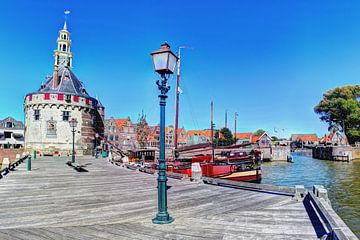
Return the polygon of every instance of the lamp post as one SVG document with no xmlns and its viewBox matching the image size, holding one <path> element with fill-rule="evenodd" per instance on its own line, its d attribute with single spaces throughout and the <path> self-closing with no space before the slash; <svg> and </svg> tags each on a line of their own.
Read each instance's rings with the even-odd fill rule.
<svg viewBox="0 0 360 240">
<path fill-rule="evenodd" d="M 167 80 L 170 75 L 174 73 L 178 58 L 170 49 L 170 45 L 166 42 L 161 45 L 161 49 L 158 50 L 151 53 L 154 66 L 154 70 L 160 75 L 160 79 L 156 83 L 160 92 L 159 99 L 160 97 L 160 148 L 158 178 L 157 177 L 158 187 L 158 211 L 155 218 L 151 221 L 155 224 L 168 224 L 174 221 L 167 211 L 167 179 L 166 174 L 165 151 L 165 110 L 167 94 L 170 88 L 168 85 Z"/>
<path fill-rule="evenodd" d="M 95 148 L 94 146 L 95 154 L 95 158 L 98 158 L 98 141 L 99 135 L 97 132 L 95 135 Z"/>
<path fill-rule="evenodd" d="M 78 123 L 76 119 L 74 118 L 72 118 L 69 122 L 69 124 L 72 129 L 72 135 L 73 139 L 72 144 L 72 161 L 70 162 L 75 163 L 75 132 L 76 132 L 75 128 L 77 127 L 77 123 Z"/>
</svg>

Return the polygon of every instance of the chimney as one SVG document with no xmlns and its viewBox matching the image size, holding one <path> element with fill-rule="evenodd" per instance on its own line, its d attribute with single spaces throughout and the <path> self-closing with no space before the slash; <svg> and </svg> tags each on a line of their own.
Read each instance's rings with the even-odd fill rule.
<svg viewBox="0 0 360 240">
<path fill-rule="evenodd" d="M 54 90 L 58 87 L 59 83 L 58 78 L 58 66 L 55 66 L 54 69 L 53 80 L 53 84 L 52 89 Z"/>
</svg>

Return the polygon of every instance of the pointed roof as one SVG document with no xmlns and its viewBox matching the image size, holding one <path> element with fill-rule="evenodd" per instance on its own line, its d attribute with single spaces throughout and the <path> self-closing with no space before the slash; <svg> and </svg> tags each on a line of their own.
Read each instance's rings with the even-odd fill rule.
<svg viewBox="0 0 360 240">
<path fill-rule="evenodd" d="M 125 125 L 129 122 L 131 123 L 131 120 L 129 116 L 128 118 L 126 118 L 114 119 L 114 121 L 116 125 L 119 130 L 122 130 Z"/>
<path fill-rule="evenodd" d="M 59 81 L 59 82 L 58 86 L 54 89 L 53 90 L 54 83 L 53 85 L 54 77 L 54 76 L 48 78 L 47 82 L 41 86 L 37 93 L 61 93 L 66 94 L 77 95 L 85 97 L 89 97 L 89 95 L 85 89 L 83 85 L 83 84 L 68 67 L 61 67 L 58 71 L 58 77 L 57 81 Z"/>
<path fill-rule="evenodd" d="M 67 23 L 65 19 L 64 25 L 62 30 L 66 30 L 67 32 Z"/>
</svg>

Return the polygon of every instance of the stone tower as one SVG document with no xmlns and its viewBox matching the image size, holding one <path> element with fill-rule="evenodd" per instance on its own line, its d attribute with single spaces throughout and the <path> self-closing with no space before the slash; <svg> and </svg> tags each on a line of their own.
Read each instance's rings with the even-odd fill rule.
<svg viewBox="0 0 360 240">
<path fill-rule="evenodd" d="M 70 32 L 68 31 L 66 20 L 63 27 L 59 32 L 59 36 L 57 39 L 57 48 L 54 52 L 54 68 L 52 76 L 48 77 L 46 81 L 37 91 L 27 94 L 24 100 L 25 128 L 25 149 L 30 152 L 36 151 L 41 155 L 70 155 L 72 148 L 72 134 L 69 122 L 74 117 L 78 122 L 75 135 L 75 150 L 77 155 L 90 155 L 95 147 L 95 136 L 97 132 L 101 138 L 104 134 L 104 116 L 105 108 L 97 99 L 90 96 L 85 89 L 82 82 L 78 79 L 72 71 L 72 58 Z"/>
</svg>

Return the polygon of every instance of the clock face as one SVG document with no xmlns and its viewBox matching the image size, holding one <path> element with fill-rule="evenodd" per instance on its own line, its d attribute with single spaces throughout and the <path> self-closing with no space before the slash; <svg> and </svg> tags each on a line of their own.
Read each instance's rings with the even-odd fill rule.
<svg viewBox="0 0 360 240">
<path fill-rule="evenodd" d="M 59 65 L 61 65 L 66 66 L 68 62 L 68 57 L 63 55 L 60 55 L 59 58 Z"/>
</svg>

